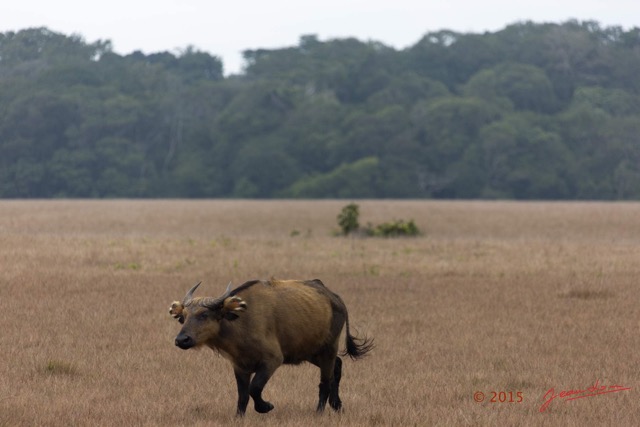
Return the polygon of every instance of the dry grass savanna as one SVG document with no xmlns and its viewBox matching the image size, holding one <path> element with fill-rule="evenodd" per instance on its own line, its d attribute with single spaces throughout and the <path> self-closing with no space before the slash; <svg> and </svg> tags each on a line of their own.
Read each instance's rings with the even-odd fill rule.
<svg viewBox="0 0 640 427">
<path fill-rule="evenodd" d="M 33 425 L 263 425 L 267 426 L 332 425 L 640 425 L 639 372 L 638 365 L 640 306 L 640 203 L 541 203 L 395 201 L 360 201 L 361 223 L 413 218 L 424 234 L 418 238 L 335 238 L 336 216 L 345 201 L 0 201 L 0 426 Z M 345 412 L 316 415 L 319 370 L 309 365 L 280 367 L 263 393 L 276 407 L 267 415 L 257 414 L 250 406 L 245 419 L 235 419 L 236 389 L 231 367 L 225 359 L 208 350 L 180 351 L 173 342 L 180 326 L 168 313 L 168 305 L 201 279 L 200 295 L 218 296 L 228 283 L 270 277 L 320 279 L 345 300 L 353 328 L 375 337 L 376 350 L 361 362 L 344 361 L 341 391 Z M 569 396 L 557 397 L 543 414 L 539 412 L 545 392 L 593 389 L 596 380 L 599 387 L 619 386 L 632 389 L 566 401 Z M 481 404 L 473 399 L 479 391 L 487 397 Z"/>
</svg>

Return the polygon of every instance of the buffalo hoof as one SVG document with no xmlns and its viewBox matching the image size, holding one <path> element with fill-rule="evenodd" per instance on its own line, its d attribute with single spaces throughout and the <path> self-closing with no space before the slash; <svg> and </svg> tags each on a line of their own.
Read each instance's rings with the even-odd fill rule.
<svg viewBox="0 0 640 427">
<path fill-rule="evenodd" d="M 334 411 L 338 412 L 342 412 L 342 403 L 340 399 L 334 400 L 333 401 L 330 397 L 329 402 L 331 407 Z"/>
<path fill-rule="evenodd" d="M 274 407 L 274 405 L 269 402 L 265 401 L 261 402 L 256 402 L 255 405 L 255 410 L 260 413 L 267 413 L 271 411 Z"/>
</svg>

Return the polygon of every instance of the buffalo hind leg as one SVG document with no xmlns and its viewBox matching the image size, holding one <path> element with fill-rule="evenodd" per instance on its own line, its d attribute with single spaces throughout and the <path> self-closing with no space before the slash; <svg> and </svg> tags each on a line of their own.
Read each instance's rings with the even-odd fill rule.
<svg viewBox="0 0 640 427">
<path fill-rule="evenodd" d="M 260 366 L 252 380 L 249 389 L 249 395 L 253 398 L 255 410 L 260 413 L 266 413 L 272 410 L 275 407 L 269 402 L 262 399 L 262 392 L 266 384 L 279 365 L 279 363 L 273 362 L 267 362 Z"/>
<path fill-rule="evenodd" d="M 234 369 L 234 372 L 236 380 L 238 393 L 237 411 L 236 414 L 238 416 L 244 416 L 246 409 L 249 399 L 250 381 L 251 373 L 247 373 Z"/>
<path fill-rule="evenodd" d="M 342 365 L 342 361 L 340 357 L 336 357 L 334 364 L 334 377 L 333 382 L 330 389 L 329 398 L 329 403 L 332 409 L 336 411 L 340 411 L 342 407 L 342 403 L 339 397 L 339 385 L 341 378 Z"/>
<path fill-rule="evenodd" d="M 317 412 L 323 412 L 328 399 L 329 399 L 333 385 L 334 379 L 334 366 L 335 356 L 331 358 L 325 358 L 315 361 L 315 364 L 320 367 L 321 373 L 321 381 L 319 385 L 319 399 L 317 408 Z"/>
</svg>

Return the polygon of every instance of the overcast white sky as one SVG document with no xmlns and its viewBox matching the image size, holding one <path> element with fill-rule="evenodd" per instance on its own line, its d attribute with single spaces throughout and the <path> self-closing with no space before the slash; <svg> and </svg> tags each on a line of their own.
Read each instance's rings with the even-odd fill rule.
<svg viewBox="0 0 640 427">
<path fill-rule="evenodd" d="M 189 45 L 222 58 L 226 74 L 240 72 L 242 65 L 241 52 L 246 49 L 273 48 L 297 45 L 301 34 L 316 34 L 322 40 L 352 36 L 364 41 L 374 40 L 399 49 L 415 44 L 425 33 L 445 29 L 463 32 L 495 31 L 517 21 L 562 22 L 569 19 L 594 20 L 605 26 L 619 25 L 626 29 L 640 26 L 640 0 L 539 0 L 533 1 L 499 0 L 327 0 L 306 2 L 299 0 L 227 0 L 111 0 L 107 2 L 94 2 L 86 0 L 4 0 L 0 10 L 0 33 L 41 26 L 66 34 L 80 34 L 88 43 L 99 39 L 112 41 L 114 51 L 124 55 L 138 49 L 146 53 L 164 51 L 174 52 Z"/>
</svg>

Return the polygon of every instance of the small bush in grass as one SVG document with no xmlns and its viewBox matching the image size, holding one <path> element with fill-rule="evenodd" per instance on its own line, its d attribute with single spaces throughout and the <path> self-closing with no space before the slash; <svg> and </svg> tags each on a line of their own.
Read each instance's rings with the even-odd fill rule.
<svg viewBox="0 0 640 427">
<path fill-rule="evenodd" d="M 585 300 L 598 299 L 604 299 L 608 298 L 613 297 L 613 293 L 608 290 L 601 290 L 599 291 L 583 289 L 574 289 L 560 296 L 567 298 L 573 298 Z"/>
<path fill-rule="evenodd" d="M 49 360 L 43 370 L 44 373 L 52 375 L 67 375 L 72 376 L 77 374 L 77 369 L 70 363 L 65 361 L 57 360 Z"/>
<path fill-rule="evenodd" d="M 368 227 L 367 234 L 378 237 L 389 237 L 412 236 L 416 236 L 420 234 L 418 227 L 417 227 L 412 219 L 406 222 L 403 220 L 395 220 L 393 221 L 380 224 L 374 227 Z"/>
<path fill-rule="evenodd" d="M 359 229 L 359 224 L 358 220 L 359 214 L 359 206 L 354 203 L 350 204 L 345 206 L 337 217 L 338 223 L 342 231 L 342 234 L 346 236 L 347 235 Z"/>
<path fill-rule="evenodd" d="M 341 227 L 341 234 L 345 236 L 355 232 L 359 232 L 367 236 L 384 237 L 416 236 L 420 234 L 420 231 L 413 220 L 405 221 L 401 219 L 383 223 L 375 226 L 368 224 L 366 228 L 360 229 L 358 220 L 359 214 L 359 205 L 352 203 L 342 208 L 341 212 L 337 217 L 339 226 Z"/>
</svg>

